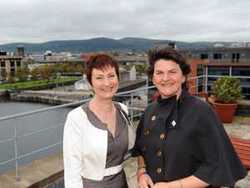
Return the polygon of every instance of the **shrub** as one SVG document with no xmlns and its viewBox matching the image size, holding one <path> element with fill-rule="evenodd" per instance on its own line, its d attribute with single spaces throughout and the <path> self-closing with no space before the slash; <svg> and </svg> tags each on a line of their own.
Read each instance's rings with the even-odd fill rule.
<svg viewBox="0 0 250 188">
<path fill-rule="evenodd" d="M 242 98 L 241 88 L 241 84 L 239 79 L 234 77 L 225 76 L 220 78 L 219 78 L 215 81 L 214 82 L 212 87 L 213 93 L 215 97 L 216 102 L 225 103 L 236 103 L 237 101 L 238 100 Z"/>
</svg>

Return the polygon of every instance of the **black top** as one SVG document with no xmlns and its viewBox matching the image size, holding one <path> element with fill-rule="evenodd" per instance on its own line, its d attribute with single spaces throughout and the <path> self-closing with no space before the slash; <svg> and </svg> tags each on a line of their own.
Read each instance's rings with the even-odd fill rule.
<svg viewBox="0 0 250 188">
<path fill-rule="evenodd" d="M 144 157 L 147 172 L 154 182 L 167 181 L 171 181 L 193 175 L 213 186 L 233 186 L 237 180 L 245 177 L 246 171 L 238 157 L 222 125 L 217 116 L 209 105 L 205 102 L 196 97 L 190 95 L 187 91 L 183 91 L 178 101 L 176 100 L 176 96 L 166 99 L 160 99 L 148 106 L 141 118 L 137 131 L 137 136 L 133 154 L 136 156 L 141 155 Z"/>
</svg>

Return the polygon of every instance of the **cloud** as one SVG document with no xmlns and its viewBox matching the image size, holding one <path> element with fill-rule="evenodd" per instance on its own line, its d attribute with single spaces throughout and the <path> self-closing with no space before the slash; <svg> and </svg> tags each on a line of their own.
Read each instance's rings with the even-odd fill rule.
<svg viewBox="0 0 250 188">
<path fill-rule="evenodd" d="M 153 1 L 143 0 L 130 0 L 124 1 L 102 0 L 59 0 L 9 0 L 0 2 L 0 43 L 19 42 L 42 42 L 50 40 L 83 39 L 94 37 L 109 37 L 113 38 L 134 37 L 143 37 L 159 39 L 166 39 L 188 41 L 245 41 L 249 40 L 250 23 L 248 22 L 250 1 L 246 0 L 232 1 L 234 0 L 212 0 L 208 1 L 192 0 L 177 0 L 173 1 L 167 0 L 157 0 Z"/>
</svg>

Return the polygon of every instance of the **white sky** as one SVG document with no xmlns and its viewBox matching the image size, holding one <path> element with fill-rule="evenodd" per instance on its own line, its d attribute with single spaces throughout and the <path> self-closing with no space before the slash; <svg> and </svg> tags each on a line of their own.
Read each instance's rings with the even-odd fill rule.
<svg viewBox="0 0 250 188">
<path fill-rule="evenodd" d="M 127 37 L 135 37 L 184 41 L 190 42 L 195 41 L 241 41 L 243 42 L 250 41 L 250 0 L 152 0 L 0 0 L 0 44 L 15 42 L 43 42 L 51 40 L 86 39 L 97 37 L 107 37 L 117 39 Z"/>
</svg>

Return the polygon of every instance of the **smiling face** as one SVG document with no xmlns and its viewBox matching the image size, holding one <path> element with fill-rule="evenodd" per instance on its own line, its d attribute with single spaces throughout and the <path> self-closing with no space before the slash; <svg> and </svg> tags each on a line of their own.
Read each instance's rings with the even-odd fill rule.
<svg viewBox="0 0 250 188">
<path fill-rule="evenodd" d="M 102 69 L 98 69 L 94 68 L 92 71 L 92 75 L 91 79 L 92 85 L 92 89 L 94 90 L 95 96 L 96 97 L 103 99 L 112 99 L 112 98 L 117 91 L 118 89 L 118 77 L 116 73 L 115 68 L 110 66 L 107 66 Z"/>
<path fill-rule="evenodd" d="M 162 98 L 167 98 L 176 95 L 179 97 L 181 93 L 182 89 L 182 85 L 185 81 L 185 77 L 182 72 L 179 65 L 175 62 L 171 60 L 167 60 L 161 59 L 157 61 L 156 61 L 154 66 L 153 79 L 152 79 L 154 84 L 157 88 Z"/>
</svg>

